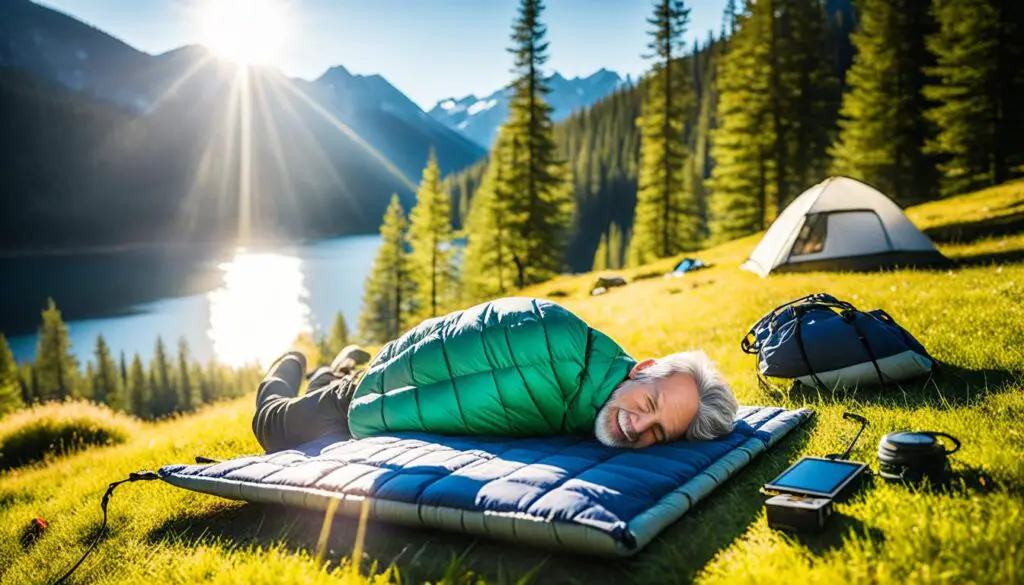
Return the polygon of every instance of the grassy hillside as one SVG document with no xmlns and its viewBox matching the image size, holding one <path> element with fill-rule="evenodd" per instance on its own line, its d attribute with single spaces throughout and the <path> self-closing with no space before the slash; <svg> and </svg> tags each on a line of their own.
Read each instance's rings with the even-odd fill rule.
<svg viewBox="0 0 1024 585">
<path fill-rule="evenodd" d="M 454 535 L 370 523 L 361 564 L 362 573 L 395 564 L 404 580 L 513 581 L 539 565 L 538 580 L 565 582 L 797 582 L 1023 582 L 1024 578 L 1024 344 L 1024 183 L 1015 183 L 911 210 L 910 216 L 940 242 L 942 250 L 961 264 L 950 271 L 907 270 L 880 274 L 799 274 L 763 279 L 735 269 L 756 242 L 752 237 L 701 253 L 713 268 L 678 279 L 649 278 L 592 299 L 585 292 L 594 275 L 568 276 L 525 291 L 542 297 L 559 290 L 569 295 L 559 300 L 619 341 L 637 357 L 701 347 L 718 360 L 743 403 L 812 407 L 818 417 L 744 470 L 630 561 L 610 561 L 568 556 Z M 78 572 L 78 582 L 332 582 L 345 578 L 358 582 L 346 568 L 357 530 L 354 521 L 336 521 L 319 562 L 316 558 L 321 516 L 277 507 L 239 504 L 153 482 L 123 485 L 112 500 L 109 536 Z M 0 476 L 0 583 L 50 582 L 75 560 L 95 533 L 100 517 L 98 503 L 105 484 L 138 469 L 191 460 L 194 456 L 225 457 L 258 451 L 249 429 L 252 397 L 211 407 L 189 417 L 147 425 L 125 444 L 95 449 Z M 753 321 L 778 304 L 823 289 L 867 309 L 883 308 L 914 333 L 945 366 L 935 378 L 886 393 L 865 390 L 845 395 L 759 390 L 753 372 L 753 358 L 739 351 L 739 341 Z M 757 488 L 801 455 L 819 455 L 840 450 L 856 428 L 840 418 L 845 409 L 859 412 L 872 421 L 852 457 L 871 462 L 881 434 L 899 429 L 941 430 L 959 436 L 965 444 L 953 461 L 964 482 L 945 492 L 876 483 L 852 501 L 838 506 L 839 515 L 822 536 L 797 538 L 767 529 Z M 37 514 L 51 522 L 47 534 L 26 552 L 19 543 L 20 530 Z M 674 263 L 667 260 L 626 274 L 661 273 Z M 976 479 L 982 471 L 992 479 L 982 487 Z"/>
</svg>

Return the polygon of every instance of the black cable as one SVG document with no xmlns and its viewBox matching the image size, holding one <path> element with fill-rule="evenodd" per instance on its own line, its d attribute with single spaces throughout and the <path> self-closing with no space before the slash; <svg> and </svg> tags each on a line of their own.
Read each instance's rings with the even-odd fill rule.
<svg viewBox="0 0 1024 585">
<path fill-rule="evenodd" d="M 101 508 L 103 516 L 100 528 L 88 549 L 76 563 L 62 576 L 54 582 L 54 585 L 59 585 L 67 580 L 96 548 L 106 529 L 107 522 L 108 518 L 107 513 L 107 507 L 110 499 L 115 488 L 122 484 L 138 481 L 144 481 L 160 479 L 159 475 L 151 471 L 146 470 L 138 472 L 131 473 L 127 479 L 116 481 L 109 484 L 101 502 Z"/>
</svg>

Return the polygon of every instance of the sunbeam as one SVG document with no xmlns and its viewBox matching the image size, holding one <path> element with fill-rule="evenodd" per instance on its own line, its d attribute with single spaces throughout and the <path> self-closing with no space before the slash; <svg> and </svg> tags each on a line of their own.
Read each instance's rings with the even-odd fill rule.
<svg viewBox="0 0 1024 585">
<path fill-rule="evenodd" d="M 240 152 L 239 175 L 239 193 L 238 240 L 243 246 L 249 242 L 252 219 L 252 155 L 253 151 L 252 130 L 252 99 L 250 83 L 250 73 L 248 67 L 240 67 L 239 72 L 241 77 L 240 90 L 240 133 L 239 146 Z"/>
<path fill-rule="evenodd" d="M 287 79 L 282 85 L 296 95 L 314 111 L 320 115 L 333 126 L 356 143 L 385 167 L 391 174 L 402 182 L 410 191 L 415 191 L 417 186 L 389 160 L 348 126 L 339 120 L 315 100 L 311 98 Z"/>
</svg>

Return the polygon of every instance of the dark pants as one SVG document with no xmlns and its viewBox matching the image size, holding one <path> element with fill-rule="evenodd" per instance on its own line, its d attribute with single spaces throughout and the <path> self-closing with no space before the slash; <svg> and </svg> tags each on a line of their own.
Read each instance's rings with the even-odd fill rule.
<svg viewBox="0 0 1024 585">
<path fill-rule="evenodd" d="M 356 373 L 348 373 L 339 377 L 327 368 L 320 368 L 311 379 L 305 394 L 298 396 L 298 391 L 305 374 L 306 364 L 304 355 L 297 352 L 290 352 L 278 360 L 270 369 L 258 389 L 255 413 L 252 426 L 256 439 L 267 452 L 272 452 L 289 449 L 329 434 L 339 434 L 350 437 L 347 415 L 348 408 L 355 390 Z"/>
</svg>

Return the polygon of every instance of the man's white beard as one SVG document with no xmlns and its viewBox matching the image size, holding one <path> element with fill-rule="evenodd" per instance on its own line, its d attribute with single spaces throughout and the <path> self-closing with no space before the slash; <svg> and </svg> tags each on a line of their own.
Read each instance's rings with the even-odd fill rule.
<svg viewBox="0 0 1024 585">
<path fill-rule="evenodd" d="M 614 435 L 608 430 L 611 424 L 619 425 L 619 421 L 612 421 L 611 404 L 618 396 L 621 391 L 636 382 L 632 380 L 627 380 L 614 390 L 608 399 L 598 412 L 594 424 L 594 433 L 598 441 L 607 446 L 622 448 L 629 447 L 631 444 Z M 620 417 L 626 414 L 622 409 L 615 409 Z"/>
</svg>

